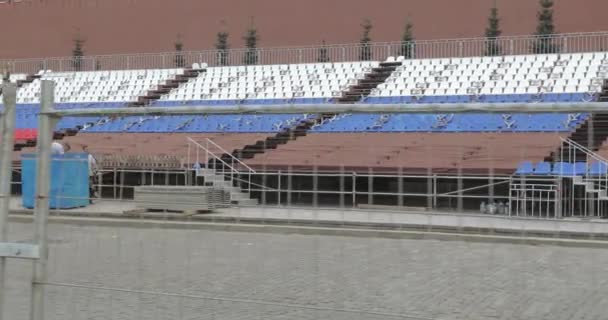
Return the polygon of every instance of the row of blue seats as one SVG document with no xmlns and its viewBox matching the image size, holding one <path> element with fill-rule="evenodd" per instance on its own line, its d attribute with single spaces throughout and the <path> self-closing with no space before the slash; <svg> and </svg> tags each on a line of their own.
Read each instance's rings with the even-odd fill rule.
<svg viewBox="0 0 608 320">
<path fill-rule="evenodd" d="M 546 93 L 541 95 L 529 94 L 506 94 L 484 95 L 452 95 L 430 96 L 377 96 L 367 97 L 363 99 L 364 102 L 374 104 L 418 103 L 507 103 L 550 102 L 577 102 L 594 101 L 598 99 L 595 95 L 587 93 Z"/>
<path fill-rule="evenodd" d="M 557 162 L 553 164 L 549 162 L 539 162 L 534 164 L 530 161 L 523 161 L 518 167 L 515 174 L 520 175 L 541 175 L 545 176 L 550 175 L 559 176 L 563 176 L 604 175 L 608 174 L 608 168 L 607 164 L 600 162 L 594 162 L 590 164 L 583 162 L 570 163 L 568 162 Z"/>
<path fill-rule="evenodd" d="M 587 118 L 588 114 L 516 114 L 510 115 L 488 114 L 464 114 L 448 115 L 426 114 L 392 114 L 388 115 L 372 114 L 355 114 L 351 115 L 339 115 L 334 119 L 312 128 L 312 132 L 569 132 L 582 123 Z M 57 126 L 58 130 L 73 128 L 90 124 L 96 124 L 89 130 L 101 132 L 117 132 L 126 130 L 133 131 L 141 128 L 138 132 L 172 132 L 182 123 L 191 118 L 196 119 L 182 130 L 193 132 L 277 132 L 277 124 L 297 116 L 284 114 L 280 115 L 219 115 L 181 116 L 143 117 L 148 119 L 132 129 L 126 127 L 131 124 L 139 122 L 142 116 L 126 117 L 121 120 L 116 120 L 103 124 L 97 124 L 103 117 L 66 117 L 61 119 Z M 23 114 L 18 112 L 16 128 L 20 129 L 37 128 L 38 120 L 35 114 Z"/>
<path fill-rule="evenodd" d="M 144 116 L 146 117 L 132 116 L 109 120 L 104 123 L 99 123 L 89 128 L 85 128 L 84 131 L 89 132 L 143 132 L 159 133 L 168 132 L 241 132 L 245 133 L 264 132 L 276 132 L 296 126 L 309 116 L 306 115 L 277 114 L 279 115 L 205 115 L 161 116 Z"/>
<path fill-rule="evenodd" d="M 317 126 L 312 129 L 313 132 L 498 132 L 569 132 L 586 120 L 588 114 L 562 114 L 549 113 L 545 114 L 512 114 L 508 115 L 494 114 L 386 114 L 362 114 L 340 115 L 331 120 L 326 121 L 323 125 Z"/>
</svg>

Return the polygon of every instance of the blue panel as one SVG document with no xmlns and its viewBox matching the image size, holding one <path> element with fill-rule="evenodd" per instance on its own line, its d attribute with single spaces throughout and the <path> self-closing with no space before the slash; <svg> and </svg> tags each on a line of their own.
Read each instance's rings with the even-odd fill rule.
<svg viewBox="0 0 608 320">
<path fill-rule="evenodd" d="M 554 165 L 552 173 L 553 175 L 562 176 L 572 176 L 574 172 L 574 168 L 572 164 L 571 163 L 563 162 L 556 162 Z"/>
<path fill-rule="evenodd" d="M 88 154 L 82 153 L 70 153 L 63 155 L 54 155 L 51 164 L 51 182 L 49 200 L 51 208 L 58 209 L 73 208 L 87 206 L 89 202 Z M 22 203 L 25 208 L 33 208 L 35 200 L 36 170 L 36 154 L 23 154 L 21 159 L 22 161 Z"/>
<path fill-rule="evenodd" d="M 538 162 L 535 167 L 534 174 L 539 175 L 549 175 L 551 172 L 551 163 L 547 162 Z"/>
<path fill-rule="evenodd" d="M 534 173 L 534 169 L 533 165 L 531 161 L 525 161 L 521 163 L 520 164 L 515 173 L 515 174 L 520 175 L 529 175 Z"/>
<path fill-rule="evenodd" d="M 606 175 L 608 172 L 608 165 L 605 164 L 600 162 L 595 162 L 591 164 L 589 171 L 589 175 Z"/>
</svg>

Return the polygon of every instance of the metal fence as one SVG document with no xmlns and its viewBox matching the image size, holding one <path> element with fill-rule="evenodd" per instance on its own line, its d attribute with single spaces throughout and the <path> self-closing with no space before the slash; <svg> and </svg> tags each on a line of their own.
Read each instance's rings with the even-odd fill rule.
<svg viewBox="0 0 608 320">
<path fill-rule="evenodd" d="M 225 51 L 211 50 L 138 54 L 127 54 L 88 56 L 76 58 L 72 57 L 63 57 L 32 59 L 11 59 L 0 61 L 2 65 L 11 69 L 13 73 L 35 73 L 41 70 L 52 70 L 57 72 L 74 71 L 146 69 L 173 68 L 183 66 L 190 66 L 194 63 L 206 63 L 210 66 L 257 64 L 285 64 L 327 62 L 342 62 L 366 60 L 384 60 L 390 56 L 403 56 L 420 59 L 499 55 L 514 55 L 538 53 L 565 53 L 603 51 L 608 48 L 608 32 L 596 32 L 592 33 L 572 33 L 547 36 L 517 36 L 494 38 L 472 38 L 437 40 L 421 40 L 410 42 L 383 42 L 364 44 L 360 43 L 304 47 L 288 47 L 245 49 L 232 49 Z"/>
<path fill-rule="evenodd" d="M 35 203 L 34 215 L 4 193 L 1 198 L 0 223 L 8 221 L 8 208 L 27 212 L 12 217 L 0 230 L 0 280 L 0 293 L 6 295 L 0 313 L 10 320 L 121 319 L 297 320 L 320 319 L 356 320 L 425 319 L 497 319 L 605 319 L 606 275 L 608 268 L 608 223 L 589 219 L 539 219 L 491 214 L 477 214 L 395 210 L 353 210 L 346 197 L 363 198 L 367 205 L 377 203 L 381 196 L 422 198 L 423 205 L 434 197 L 448 202 L 454 199 L 479 199 L 478 191 L 498 197 L 511 178 L 489 172 L 490 177 L 444 177 L 445 189 L 428 176 L 410 176 L 408 181 L 378 174 L 302 175 L 280 173 L 276 178 L 259 170 L 267 205 L 272 196 L 287 200 L 287 206 L 238 207 L 198 214 L 161 212 L 133 212 L 138 202 L 100 199 L 97 205 L 54 211 L 49 210 L 54 182 L 91 180 L 88 169 L 75 171 L 50 161 L 53 120 L 52 81 L 43 80 L 38 160 L 31 198 Z M 331 211 L 318 207 L 298 208 L 295 192 L 303 196 L 311 190 L 319 206 L 329 190 L 341 203 Z M 137 172 L 139 185 L 171 183 L 169 170 L 145 173 Z M 8 162 L 12 157 L 12 140 L 3 135 L 11 144 L 6 144 L 1 179 L 4 192 L 10 181 Z M 111 184 L 100 178 L 100 186 L 117 198 L 116 177 L 126 172 L 99 172 L 112 177 Z M 5 92 L 5 109 L 16 109 L 14 85 Z M 510 153 L 527 160 L 531 150 L 517 149 Z M 4 131 L 12 126 L 10 112 L 3 115 Z M 491 166 L 497 158 L 490 152 L 483 163 Z M 473 156 L 469 149 L 456 150 L 456 156 Z M 427 153 L 427 159 L 454 153 Z M 339 186 L 339 194 L 330 190 L 330 183 Z M 473 241 L 435 241 L 441 238 Z M 373 153 L 371 147 L 356 154 Z M 497 243 L 478 243 L 483 238 Z M 569 246 L 546 245 L 567 242 Z M 491 152 L 497 141 L 489 141 Z"/>
</svg>

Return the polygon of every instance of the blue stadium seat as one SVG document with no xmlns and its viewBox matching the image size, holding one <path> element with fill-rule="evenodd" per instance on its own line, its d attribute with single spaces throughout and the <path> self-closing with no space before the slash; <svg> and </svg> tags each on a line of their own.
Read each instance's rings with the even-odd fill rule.
<svg viewBox="0 0 608 320">
<path fill-rule="evenodd" d="M 551 163 L 547 162 L 540 162 L 538 163 L 537 163 L 534 170 L 534 174 L 537 175 L 547 175 L 551 174 Z"/>
<path fill-rule="evenodd" d="M 573 164 L 568 162 L 556 162 L 553 169 L 552 174 L 558 176 L 569 176 L 584 175 L 586 172 L 586 163 L 582 162 L 577 163 Z"/>
<path fill-rule="evenodd" d="M 601 162 L 593 162 L 590 167 L 589 170 L 588 174 L 591 175 L 595 176 L 602 175 L 606 175 L 608 172 L 608 164 Z"/>
<path fill-rule="evenodd" d="M 530 175 L 534 173 L 534 167 L 531 161 L 525 161 L 521 163 L 520 163 L 515 173 L 517 175 Z"/>
</svg>

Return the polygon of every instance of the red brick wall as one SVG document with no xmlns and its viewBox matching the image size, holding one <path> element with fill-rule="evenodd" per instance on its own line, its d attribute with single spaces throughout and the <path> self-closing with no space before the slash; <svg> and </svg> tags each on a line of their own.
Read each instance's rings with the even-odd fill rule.
<svg viewBox="0 0 608 320">
<path fill-rule="evenodd" d="M 3 27 L 0 58 L 12 58 L 66 56 L 70 55 L 71 41 L 78 29 L 87 39 L 85 50 L 87 54 L 133 53 L 171 51 L 177 34 L 182 34 L 185 48 L 193 50 L 212 48 L 221 20 L 226 20 L 232 47 L 243 47 L 242 36 L 251 16 L 255 17 L 263 47 L 319 44 L 323 39 L 330 43 L 350 43 L 358 40 L 361 20 L 369 16 L 375 26 L 371 34 L 374 41 L 391 41 L 399 39 L 406 18 L 410 17 L 415 26 L 415 34 L 418 39 L 477 37 L 483 35 L 488 12 L 494 0 L 239 0 L 26 0 L 31 2 L 12 5 L 0 5 L 0 23 Z M 556 0 L 556 24 L 559 32 L 583 32 L 608 30 L 608 0 Z M 534 32 L 538 0 L 498 0 L 504 35 L 530 34 Z"/>
</svg>

